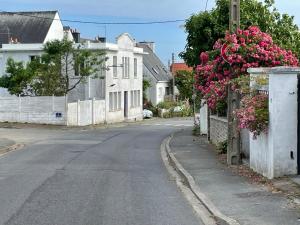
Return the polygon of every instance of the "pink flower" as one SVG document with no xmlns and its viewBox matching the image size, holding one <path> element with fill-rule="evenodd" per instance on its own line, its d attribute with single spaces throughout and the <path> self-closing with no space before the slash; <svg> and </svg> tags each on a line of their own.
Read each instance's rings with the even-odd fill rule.
<svg viewBox="0 0 300 225">
<path fill-rule="evenodd" d="M 209 56 L 207 52 L 202 52 L 200 55 L 200 60 L 202 64 L 203 65 L 207 63 L 209 59 Z"/>
</svg>

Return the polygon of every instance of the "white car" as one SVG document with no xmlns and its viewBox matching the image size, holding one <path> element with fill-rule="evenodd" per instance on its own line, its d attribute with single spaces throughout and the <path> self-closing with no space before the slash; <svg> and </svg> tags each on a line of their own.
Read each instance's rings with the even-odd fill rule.
<svg viewBox="0 0 300 225">
<path fill-rule="evenodd" d="M 152 118 L 153 116 L 153 112 L 149 110 L 145 109 L 143 111 L 143 117 L 146 118 Z"/>
</svg>

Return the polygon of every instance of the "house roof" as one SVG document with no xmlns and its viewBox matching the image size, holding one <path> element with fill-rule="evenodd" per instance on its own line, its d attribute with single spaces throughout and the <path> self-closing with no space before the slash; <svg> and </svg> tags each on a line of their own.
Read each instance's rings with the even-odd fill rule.
<svg viewBox="0 0 300 225">
<path fill-rule="evenodd" d="M 11 38 L 15 40 L 16 38 L 19 43 L 43 43 L 47 35 L 49 30 L 57 11 L 37 11 L 33 12 L 0 12 L 0 44 L 8 44 Z"/>
<path fill-rule="evenodd" d="M 172 74 L 175 75 L 176 75 L 177 71 L 191 71 L 189 72 L 193 71 L 193 68 L 188 66 L 184 63 L 172 63 L 170 69 Z"/>
<path fill-rule="evenodd" d="M 144 52 L 148 53 L 143 56 L 143 62 L 144 66 L 148 69 L 152 76 L 158 81 L 170 81 L 168 80 L 172 79 L 172 75 L 170 72 L 164 65 L 158 57 L 151 49 L 147 44 L 141 43 L 137 43 L 137 47 L 143 48 Z"/>
</svg>

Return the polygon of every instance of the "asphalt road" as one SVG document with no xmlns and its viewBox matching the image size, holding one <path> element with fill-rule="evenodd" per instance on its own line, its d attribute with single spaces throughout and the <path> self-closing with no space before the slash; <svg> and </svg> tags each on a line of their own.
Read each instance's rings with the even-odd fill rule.
<svg viewBox="0 0 300 225">
<path fill-rule="evenodd" d="M 10 153 L 0 158 L 0 224 L 11 225 L 108 225 L 190 225 L 201 224 L 167 172 L 160 157 L 160 145 L 163 139 L 171 133 L 183 127 L 192 125 L 192 121 L 181 121 L 169 120 L 157 122 L 150 121 L 146 124 L 107 129 L 65 131 L 30 129 L 25 128 L 7 131 L 21 138 L 30 140 L 24 149 Z M 2 128 L 0 135 L 6 132 Z"/>
</svg>

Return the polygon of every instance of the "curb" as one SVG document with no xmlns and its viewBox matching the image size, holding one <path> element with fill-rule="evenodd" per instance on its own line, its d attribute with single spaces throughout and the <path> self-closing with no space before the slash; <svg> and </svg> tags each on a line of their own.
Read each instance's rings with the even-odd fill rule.
<svg viewBox="0 0 300 225">
<path fill-rule="evenodd" d="M 15 144 L 7 147 L 1 148 L 0 149 L 0 157 L 1 157 L 9 153 L 10 152 L 12 152 L 20 149 L 24 147 L 26 145 L 22 144 Z"/>
<path fill-rule="evenodd" d="M 171 136 L 166 139 L 166 147 L 165 151 L 169 160 L 170 164 L 174 167 L 178 174 L 182 177 L 186 184 L 198 199 L 206 208 L 218 222 L 222 224 L 233 225 L 240 225 L 237 221 L 225 215 L 221 212 L 219 210 L 206 195 L 202 192 L 201 191 L 199 187 L 195 182 L 194 178 L 189 174 L 179 162 L 171 151 L 170 144 L 170 142 L 174 136 L 174 132 Z"/>
</svg>

